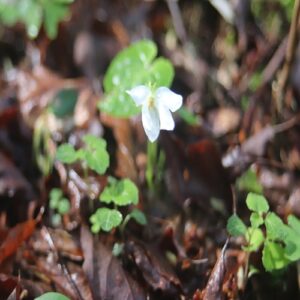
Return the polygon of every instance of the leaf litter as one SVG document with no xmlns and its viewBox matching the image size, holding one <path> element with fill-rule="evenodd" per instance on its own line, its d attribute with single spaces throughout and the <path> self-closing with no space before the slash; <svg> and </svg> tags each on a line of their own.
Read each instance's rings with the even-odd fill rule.
<svg viewBox="0 0 300 300">
<path fill-rule="evenodd" d="M 239 186 L 238 180 L 251 169 L 252 179 L 267 198 L 273 211 L 285 220 L 291 212 L 299 217 L 299 169 L 300 165 L 299 124 L 299 86 L 298 81 L 299 51 L 295 47 L 291 66 L 287 68 L 290 78 L 281 90 L 277 91 L 281 67 L 287 51 L 292 5 L 283 0 L 273 1 L 222 1 L 230 15 L 212 1 L 155 1 L 145 2 L 127 1 L 103 2 L 77 0 L 70 7 L 70 17 L 59 25 L 57 38 L 51 41 L 42 28 L 35 40 L 30 40 L 22 26 L 3 27 L 0 44 L 1 81 L 0 108 L 0 299 L 33 299 L 48 291 L 57 291 L 72 299 L 181 299 L 296 299 L 299 295 L 299 269 L 294 264 L 276 281 L 273 275 L 263 270 L 256 253 L 249 259 L 241 249 L 242 241 L 227 239 L 226 222 L 232 211 L 237 211 L 246 218 L 245 202 L 248 185 Z M 172 88 L 183 95 L 186 112 L 175 115 L 175 132 L 161 133 L 152 173 L 153 189 L 149 189 L 148 161 L 145 137 L 138 116 L 127 120 L 113 117 L 97 109 L 98 102 L 103 100 L 102 80 L 111 60 L 119 51 L 134 41 L 149 37 L 158 44 L 159 55 L 170 59 L 175 67 L 175 78 Z M 118 179 L 130 178 L 137 186 L 139 194 L 138 209 L 145 214 L 148 223 L 144 227 L 127 219 L 126 228 L 91 234 L 89 216 L 104 205 L 98 199 L 108 183 L 108 174 Z M 83 144 L 83 138 L 87 133 L 105 138 L 111 160 L 107 173 L 99 175 L 92 171 L 86 172 L 79 161 L 68 166 L 52 159 L 59 144 L 68 143 L 78 150 Z M 70 210 L 60 218 L 58 225 L 54 222 L 55 213 L 49 206 L 51 188 L 59 188 L 70 203 Z M 50 166 L 39 172 L 39 161 L 35 156 L 48 156 L 43 162 Z M 40 131 L 38 147 L 32 149 L 37 126 Z M 133 207 L 120 207 L 120 215 L 129 215 Z M 122 246 L 118 256 L 114 256 L 112 250 L 116 244 Z M 250 268 L 258 272 L 244 274 Z M 109 202 L 107 210 L 115 208 Z"/>
</svg>

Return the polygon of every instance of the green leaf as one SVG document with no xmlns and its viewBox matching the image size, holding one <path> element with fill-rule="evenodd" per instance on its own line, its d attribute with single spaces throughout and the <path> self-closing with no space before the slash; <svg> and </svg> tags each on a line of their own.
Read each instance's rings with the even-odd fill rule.
<svg viewBox="0 0 300 300">
<path fill-rule="evenodd" d="M 78 96 L 78 91 L 75 89 L 71 88 L 67 88 L 59 91 L 56 95 L 50 106 L 53 112 L 56 117 L 62 118 L 69 115 L 72 115 L 74 111 Z"/>
<path fill-rule="evenodd" d="M 138 224 L 142 225 L 146 225 L 147 224 L 147 220 L 145 214 L 141 211 L 139 209 L 135 209 L 130 212 L 130 217 L 135 220 Z"/>
<path fill-rule="evenodd" d="M 68 300 L 70 299 L 62 294 L 54 292 L 48 292 L 50 293 L 46 293 L 37 298 L 34 299 L 36 300 Z"/>
<path fill-rule="evenodd" d="M 264 223 L 264 220 L 262 216 L 260 216 L 262 215 L 256 212 L 254 212 L 250 215 L 250 219 L 251 225 L 253 228 L 257 228 Z"/>
<path fill-rule="evenodd" d="M 84 141 L 88 148 L 95 149 L 106 149 L 107 144 L 106 141 L 102 138 L 100 138 L 90 134 L 86 134 L 82 139 Z"/>
<path fill-rule="evenodd" d="M 151 40 L 143 40 L 133 44 L 119 53 L 112 61 L 104 77 L 104 88 L 105 94 L 104 101 L 101 101 L 98 106 L 101 111 L 116 117 L 123 117 L 125 118 L 136 115 L 140 112 L 140 108 L 136 106 L 134 102 L 126 91 L 138 85 L 145 85 L 152 84 L 158 87 L 163 86 L 169 87 L 171 84 L 174 77 L 174 69 L 171 63 L 166 59 L 162 58 L 158 58 L 155 60 L 157 53 L 157 47 Z"/>
<path fill-rule="evenodd" d="M 87 146 L 85 150 L 82 150 L 79 154 L 81 158 L 81 159 L 85 160 L 89 168 L 90 168 L 96 172 L 101 175 L 105 173 L 109 165 L 109 155 L 106 149 L 106 142 L 104 139 L 91 135 L 87 135 L 83 137 L 83 140 Z"/>
<path fill-rule="evenodd" d="M 97 233 L 101 230 L 108 232 L 110 231 L 121 224 L 123 218 L 121 213 L 119 211 L 115 209 L 103 208 L 99 208 L 90 218 L 92 225 L 91 229 L 93 233 Z"/>
<path fill-rule="evenodd" d="M 268 213 L 265 219 L 266 232 L 268 239 L 274 240 L 277 239 L 283 240 L 286 237 L 287 231 L 286 232 L 287 227 L 280 218 L 275 213 L 271 212 L 269 213 Z"/>
<path fill-rule="evenodd" d="M 65 18 L 68 14 L 69 12 L 68 7 L 59 3 L 56 3 L 52 1 L 47 1 L 45 2 L 44 3 L 44 23 L 45 29 L 47 34 L 50 39 L 54 39 L 57 35 L 58 27 L 59 22 Z"/>
<path fill-rule="evenodd" d="M 123 206 L 131 204 L 137 204 L 138 202 L 138 190 L 135 184 L 129 179 L 124 179 L 122 180 L 112 180 L 109 184 L 109 185 L 105 187 L 99 198 L 102 202 L 108 203 L 108 204 L 112 202 L 117 205 L 119 206 Z"/>
<path fill-rule="evenodd" d="M 250 252 L 257 251 L 264 241 L 264 236 L 262 230 L 258 228 L 255 228 L 249 227 L 246 234 L 246 239 L 248 243 L 248 245 L 243 247 L 244 250 Z"/>
<path fill-rule="evenodd" d="M 262 254 L 262 260 L 264 267 L 267 271 L 271 271 L 281 269 L 287 266 L 290 262 L 289 260 L 285 258 L 284 254 L 284 250 L 282 246 L 277 243 L 270 241 L 266 241 L 264 245 L 263 251 Z"/>
<path fill-rule="evenodd" d="M 151 82 L 155 82 L 156 86 L 164 86 L 169 87 L 172 83 L 175 74 L 173 65 L 171 64 L 169 60 L 160 57 L 155 60 L 152 65 L 150 69 L 150 74 L 152 78 Z"/>
<path fill-rule="evenodd" d="M 263 192 L 263 188 L 259 181 L 258 180 L 255 172 L 250 168 L 242 175 L 242 176 L 238 178 L 237 182 L 237 186 L 239 190 L 243 190 L 248 192 L 252 192 L 258 194 L 262 194 Z"/>
<path fill-rule="evenodd" d="M 100 110 L 110 115 L 121 118 L 126 118 L 139 114 L 141 110 L 140 107 L 137 107 L 131 97 L 124 91 L 117 90 L 113 92 L 104 96 L 104 101 L 99 102 L 98 107 Z"/>
<path fill-rule="evenodd" d="M 133 86 L 138 83 L 140 75 L 139 71 L 143 70 L 146 66 L 150 65 L 151 61 L 154 59 L 157 54 L 157 48 L 154 42 L 147 40 L 143 40 L 133 44 L 129 47 L 120 52 L 113 60 L 110 65 L 104 77 L 103 85 L 105 93 L 108 93 L 115 89 L 117 89 L 121 86 L 127 89 Z M 134 76 L 134 80 L 130 78 Z"/>
<path fill-rule="evenodd" d="M 198 117 L 191 112 L 185 107 L 183 105 L 178 111 L 179 116 L 188 124 L 193 126 L 195 125 L 199 125 L 199 122 Z"/>
<path fill-rule="evenodd" d="M 296 231 L 299 236 L 300 234 L 300 221 L 297 217 L 293 215 L 289 215 L 288 218 L 288 223 L 291 228 Z"/>
<path fill-rule="evenodd" d="M 109 155 L 106 149 L 95 149 L 97 150 L 93 150 L 90 152 L 86 152 L 85 155 L 85 159 L 87 163 L 88 167 L 96 172 L 101 175 L 105 173 L 109 165 Z"/>
<path fill-rule="evenodd" d="M 61 189 L 57 188 L 53 188 L 50 192 L 50 201 L 49 205 L 51 209 L 56 209 L 58 206 L 60 200 L 63 196 L 63 193 Z"/>
<path fill-rule="evenodd" d="M 77 159 L 77 155 L 76 151 L 72 145 L 67 143 L 60 145 L 57 150 L 56 157 L 58 160 L 64 163 L 70 164 L 75 162 Z"/>
<path fill-rule="evenodd" d="M 227 226 L 227 231 L 233 236 L 238 236 L 245 235 L 247 231 L 247 228 L 243 221 L 235 214 L 228 219 Z"/>
<path fill-rule="evenodd" d="M 37 2 L 27 1 L 22 1 L 20 7 L 20 18 L 22 18 L 26 26 L 27 33 L 30 38 L 36 38 L 39 32 L 42 22 L 42 8 Z"/>
<path fill-rule="evenodd" d="M 62 198 L 59 202 L 57 208 L 58 213 L 61 215 L 63 215 L 69 212 L 70 208 L 70 203 L 68 199 L 64 198 Z"/>
<path fill-rule="evenodd" d="M 60 226 L 62 221 L 62 218 L 60 214 L 56 213 L 52 215 L 51 218 L 51 222 L 54 227 Z"/>
<path fill-rule="evenodd" d="M 251 210 L 260 213 L 264 213 L 268 212 L 269 208 L 268 202 L 267 201 L 264 196 L 253 193 L 249 193 L 246 200 L 247 207 Z"/>
</svg>

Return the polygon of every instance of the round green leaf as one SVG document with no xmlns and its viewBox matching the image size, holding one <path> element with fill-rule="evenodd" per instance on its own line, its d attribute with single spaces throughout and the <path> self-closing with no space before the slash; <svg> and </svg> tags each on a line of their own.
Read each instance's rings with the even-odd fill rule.
<svg viewBox="0 0 300 300">
<path fill-rule="evenodd" d="M 77 155 L 76 151 L 72 145 L 67 143 L 66 143 L 59 146 L 56 153 L 56 158 L 61 162 L 69 164 L 75 162 L 77 159 Z"/>
<path fill-rule="evenodd" d="M 105 208 L 101 208 L 96 211 L 96 213 L 91 216 L 90 220 L 92 224 L 92 228 L 93 232 L 97 232 L 102 229 L 104 231 L 108 232 L 114 228 L 120 225 L 123 219 L 122 215 L 118 210 L 114 209 Z"/>
<path fill-rule="evenodd" d="M 133 44 L 119 53 L 113 60 L 110 65 L 104 77 L 103 83 L 105 92 L 108 93 L 115 89 L 119 89 L 121 85 L 124 89 L 129 88 L 134 84 L 135 84 L 130 77 L 134 77 L 138 78 L 141 74 L 139 72 L 149 65 L 155 57 L 157 53 L 157 48 L 154 42 L 147 40 L 143 40 Z"/>
<path fill-rule="evenodd" d="M 82 139 L 84 141 L 88 148 L 95 149 L 106 149 L 107 144 L 106 141 L 102 138 L 100 138 L 90 134 L 86 134 Z"/>
<path fill-rule="evenodd" d="M 170 87 L 174 78 L 175 72 L 174 73 L 174 68 L 170 61 L 164 58 L 157 58 L 153 63 L 150 69 L 150 73 L 152 77 L 152 82 L 155 82 L 156 86 L 161 86 Z"/>
<path fill-rule="evenodd" d="M 103 149 L 97 149 L 90 151 L 86 151 L 85 155 L 85 159 L 87 163 L 88 167 L 96 172 L 101 175 L 105 173 L 109 165 L 109 155 L 105 148 L 101 148 Z"/>
<path fill-rule="evenodd" d="M 64 198 L 60 200 L 57 207 L 57 210 L 59 214 L 63 215 L 69 212 L 70 208 L 70 203 L 68 199 Z"/>
<path fill-rule="evenodd" d="M 269 205 L 266 199 L 261 195 L 260 195 L 253 193 L 249 193 L 246 200 L 247 207 L 251 210 L 260 213 L 264 213 L 268 212 L 269 208 Z"/>
</svg>

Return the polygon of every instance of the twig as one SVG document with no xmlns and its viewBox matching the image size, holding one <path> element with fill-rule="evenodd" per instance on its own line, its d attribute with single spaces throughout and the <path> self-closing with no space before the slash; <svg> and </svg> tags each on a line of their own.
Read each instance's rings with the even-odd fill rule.
<svg viewBox="0 0 300 300">
<path fill-rule="evenodd" d="M 176 0 L 167 0 L 167 2 L 171 15 L 175 31 L 179 39 L 183 45 L 185 45 L 187 41 L 187 37 L 185 28 L 183 22 L 180 10 L 178 5 L 178 1 Z"/>
<path fill-rule="evenodd" d="M 66 277 L 72 288 L 77 295 L 79 300 L 84 300 L 76 284 L 72 278 L 72 277 L 66 265 L 62 262 L 61 258 L 57 249 L 50 233 L 46 227 L 44 226 L 42 229 L 42 233 L 48 244 L 50 248 L 53 252 L 55 255 L 57 259 L 57 261 L 61 268 L 63 273 Z"/>
<path fill-rule="evenodd" d="M 276 99 L 277 103 L 277 109 L 280 114 L 283 104 L 283 97 L 284 97 L 287 84 L 289 75 L 293 60 L 294 60 L 297 43 L 298 37 L 298 23 L 300 12 L 300 0 L 296 0 L 295 2 L 291 24 L 288 38 L 287 47 L 284 66 L 279 76 L 278 82 Z"/>
</svg>

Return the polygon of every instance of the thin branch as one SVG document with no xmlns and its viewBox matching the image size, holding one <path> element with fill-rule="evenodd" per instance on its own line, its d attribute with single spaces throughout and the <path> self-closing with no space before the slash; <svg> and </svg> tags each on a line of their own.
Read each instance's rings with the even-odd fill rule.
<svg viewBox="0 0 300 300">
<path fill-rule="evenodd" d="M 298 24 L 300 13 L 300 0 L 296 0 L 294 6 L 292 20 L 289 33 L 286 52 L 285 61 L 283 68 L 279 76 L 278 84 L 277 89 L 277 109 L 280 113 L 283 105 L 283 97 L 284 97 L 291 68 L 295 55 L 298 38 Z"/>
</svg>

